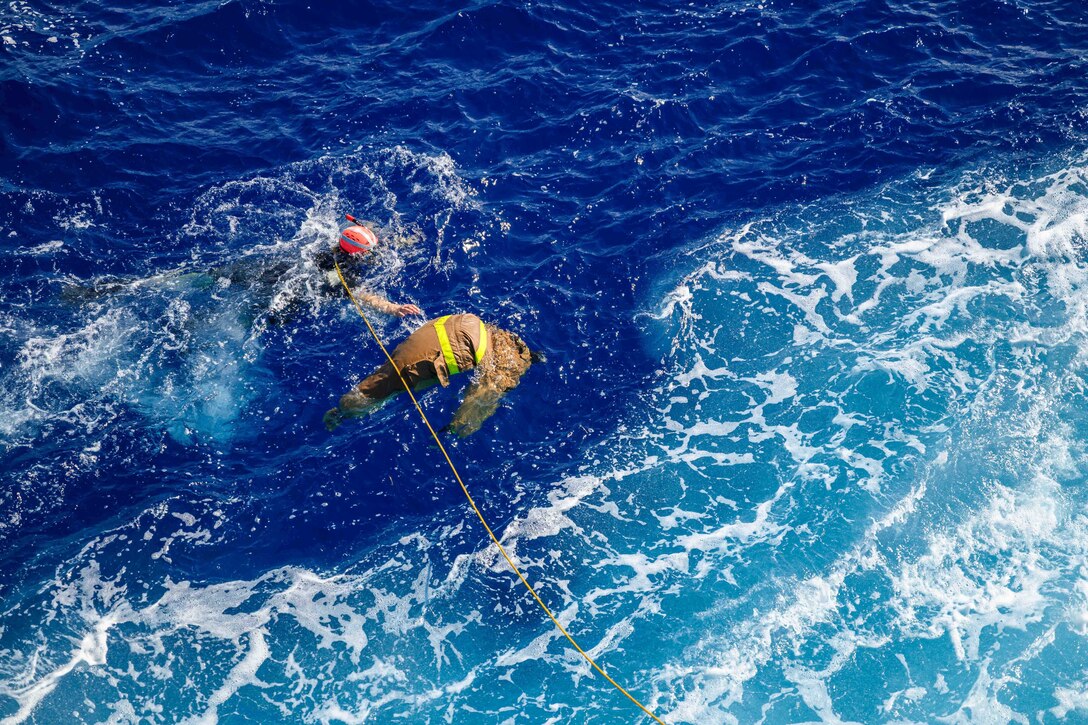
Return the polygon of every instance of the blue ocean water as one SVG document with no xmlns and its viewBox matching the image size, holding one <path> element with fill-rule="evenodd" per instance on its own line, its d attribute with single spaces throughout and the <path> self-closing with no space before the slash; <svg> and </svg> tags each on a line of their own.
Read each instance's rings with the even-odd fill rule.
<svg viewBox="0 0 1088 725">
<path fill-rule="evenodd" d="M 494 551 L 407 400 L 328 434 L 321 414 L 382 359 L 347 301 L 325 294 L 312 255 L 329 244 L 345 211 L 377 222 L 385 242 L 369 275 L 372 289 L 436 315 L 473 310 L 546 352 L 478 434 L 448 444 L 483 512 L 558 617 L 607 671 L 668 723 L 1088 722 L 1088 681 L 1088 11 L 1077 1 L 599 3 L 340 3 L 234 0 L 172 4 L 13 1 L 0 10 L 0 641 L 0 722 L 604 723 L 649 721 L 570 649 Z M 421 396 L 433 421 L 448 422 L 466 381 Z M 419 320 L 377 317 L 380 334 L 396 342 Z"/>
</svg>

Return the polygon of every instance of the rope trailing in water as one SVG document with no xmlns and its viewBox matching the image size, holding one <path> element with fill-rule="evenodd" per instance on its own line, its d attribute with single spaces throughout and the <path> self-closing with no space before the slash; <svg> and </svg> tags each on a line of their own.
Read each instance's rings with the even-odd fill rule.
<svg viewBox="0 0 1088 725">
<path fill-rule="evenodd" d="M 382 342 L 347 283 L 340 269 L 338 262 L 333 261 L 340 281 L 372 336 L 397 374 L 428 430 L 434 439 L 476 515 L 494 543 L 518 578 L 554 624 L 576 650 L 599 674 L 647 715 L 661 725 L 666 724 L 603 670 L 596 662 L 572 637 L 544 602 L 508 554 L 485 519 L 462 479 L 440 438 L 432 426 L 409 385 L 403 377 L 399 368 Z"/>
</svg>

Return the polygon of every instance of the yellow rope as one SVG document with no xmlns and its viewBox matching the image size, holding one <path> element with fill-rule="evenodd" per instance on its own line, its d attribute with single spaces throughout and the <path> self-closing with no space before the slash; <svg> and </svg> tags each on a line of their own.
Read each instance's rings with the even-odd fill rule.
<svg viewBox="0 0 1088 725">
<path fill-rule="evenodd" d="M 343 276 L 338 263 L 334 260 L 337 273 L 342 284 L 373 337 L 396 372 L 422 419 L 438 446 L 466 497 L 483 526 L 507 562 L 525 587 L 555 625 L 577 651 L 599 674 L 647 715 L 661 725 L 665 725 L 663 721 L 605 672 L 588 653 L 584 651 L 562 625 L 533 588 L 508 554 L 485 519 L 460 476 L 440 438 L 433 428 L 413 392 L 392 357 L 383 344 Z"/>
</svg>

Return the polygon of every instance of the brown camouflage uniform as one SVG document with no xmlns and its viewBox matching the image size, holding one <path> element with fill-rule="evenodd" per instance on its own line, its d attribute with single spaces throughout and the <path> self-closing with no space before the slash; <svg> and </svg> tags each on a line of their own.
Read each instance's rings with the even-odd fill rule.
<svg viewBox="0 0 1088 725">
<path fill-rule="evenodd" d="M 466 436 L 477 431 L 485 420 L 495 412 L 503 395 L 516 386 L 531 364 L 531 354 L 527 345 L 516 335 L 490 324 L 485 324 L 488 338 L 485 352 L 473 380 L 467 388 L 463 402 L 455 413 L 449 427 L 460 436 Z M 397 346 L 391 354 L 406 383 L 416 391 L 437 383 L 449 386 L 449 372 L 441 347 L 434 320 L 429 320 Z M 331 409 L 325 416 L 326 425 L 331 431 L 346 417 L 359 417 L 367 414 L 380 402 L 402 391 L 404 386 L 392 365 L 386 362 L 351 391 L 341 397 L 339 407 Z M 471 314 L 458 314 L 446 318 L 445 327 L 457 367 L 463 372 L 477 367 L 475 359 L 480 340 L 480 318 Z"/>
</svg>

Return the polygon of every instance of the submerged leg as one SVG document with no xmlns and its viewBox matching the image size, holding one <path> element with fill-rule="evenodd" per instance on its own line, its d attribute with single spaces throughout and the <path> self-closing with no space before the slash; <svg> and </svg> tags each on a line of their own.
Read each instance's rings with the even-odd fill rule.
<svg viewBox="0 0 1088 725">
<path fill-rule="evenodd" d="M 346 418 L 357 418 L 369 415 L 388 399 L 402 390 L 403 386 L 393 366 L 387 362 L 376 371 L 361 382 L 351 391 L 341 397 L 338 406 L 327 411 L 324 417 L 324 422 L 328 430 L 333 430 Z"/>
</svg>

